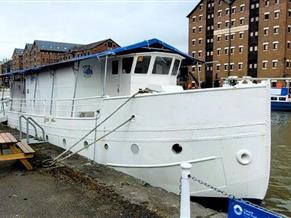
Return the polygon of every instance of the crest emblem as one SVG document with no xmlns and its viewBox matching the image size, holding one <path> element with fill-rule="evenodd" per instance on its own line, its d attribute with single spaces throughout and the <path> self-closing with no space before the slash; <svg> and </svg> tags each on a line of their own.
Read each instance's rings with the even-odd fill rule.
<svg viewBox="0 0 291 218">
<path fill-rule="evenodd" d="M 84 77 L 89 78 L 92 76 L 93 72 L 90 65 L 84 65 L 83 67 L 83 71 Z"/>
</svg>

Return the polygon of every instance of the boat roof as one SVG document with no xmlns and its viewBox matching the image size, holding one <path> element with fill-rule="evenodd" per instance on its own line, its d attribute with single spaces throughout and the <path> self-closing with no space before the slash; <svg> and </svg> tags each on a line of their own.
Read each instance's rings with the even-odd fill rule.
<svg viewBox="0 0 291 218">
<path fill-rule="evenodd" d="M 154 38 L 153 39 L 147 40 L 124 47 L 120 47 L 115 49 L 102 52 L 79 57 L 73 58 L 69 60 L 58 62 L 46 65 L 20 70 L 15 71 L 0 75 L 0 77 L 17 75 L 18 74 L 26 74 L 39 72 L 43 70 L 50 69 L 58 68 L 72 63 L 73 62 L 96 58 L 99 59 L 108 56 L 124 55 L 126 54 L 142 52 L 156 51 L 160 51 L 172 53 L 180 55 L 184 57 L 183 64 L 186 65 L 193 65 L 199 62 L 204 62 L 189 55 L 162 41 L 158 39 Z"/>
</svg>

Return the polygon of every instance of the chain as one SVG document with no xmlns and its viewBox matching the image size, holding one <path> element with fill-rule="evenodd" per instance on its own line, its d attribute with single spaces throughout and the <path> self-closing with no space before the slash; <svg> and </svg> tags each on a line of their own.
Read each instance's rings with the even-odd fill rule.
<svg viewBox="0 0 291 218">
<path fill-rule="evenodd" d="M 216 192 L 221 194 L 229 198 L 234 199 L 239 199 L 237 198 L 233 195 L 226 192 L 214 186 L 203 181 L 202 180 L 192 176 L 193 177 L 189 177 L 195 182 L 197 182 L 202 185 L 215 191 Z"/>
<path fill-rule="evenodd" d="M 266 208 L 261 207 L 248 201 L 241 199 L 243 198 L 238 198 L 233 195 L 226 192 L 218 188 L 213 186 L 214 185 L 209 184 L 206 182 L 202 180 L 197 178 L 198 177 L 190 176 L 189 174 L 189 178 L 190 178 L 195 182 L 197 182 L 202 185 L 215 191 L 216 192 L 221 194 L 231 199 L 238 200 L 239 200 L 253 206 L 261 209 L 272 214 L 274 214 L 281 217 L 282 215 L 276 213 Z M 181 193 L 181 177 L 180 180 L 180 185 L 179 187 L 180 191 L 180 195 Z"/>
</svg>

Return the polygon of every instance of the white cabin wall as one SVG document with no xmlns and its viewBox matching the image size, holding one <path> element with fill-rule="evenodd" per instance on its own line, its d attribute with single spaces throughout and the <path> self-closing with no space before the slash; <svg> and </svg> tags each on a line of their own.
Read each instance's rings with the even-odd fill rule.
<svg viewBox="0 0 291 218">
<path fill-rule="evenodd" d="M 75 78 L 73 70 L 73 66 L 68 66 L 68 67 L 56 69 L 55 72 L 54 92 L 54 94 L 53 98 L 56 99 L 72 99 L 73 97 L 74 86 L 75 82 Z"/>
<path fill-rule="evenodd" d="M 76 98 L 81 98 L 95 96 L 99 96 L 103 95 L 103 78 L 102 65 L 100 60 L 96 59 L 89 59 L 80 62 L 78 80 L 76 90 Z M 89 65 L 91 68 L 93 73 L 91 76 L 85 75 L 83 71 L 85 65 Z"/>
<path fill-rule="evenodd" d="M 14 98 L 19 99 L 24 99 L 25 97 L 25 81 L 15 81 L 14 80 L 13 85 L 11 89 L 12 96 L 10 97 Z"/>
</svg>

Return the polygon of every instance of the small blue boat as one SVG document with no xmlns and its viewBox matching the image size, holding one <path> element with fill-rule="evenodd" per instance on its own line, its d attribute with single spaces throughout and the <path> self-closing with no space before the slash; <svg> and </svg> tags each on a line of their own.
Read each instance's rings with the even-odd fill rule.
<svg viewBox="0 0 291 218">
<path fill-rule="evenodd" d="M 288 88 L 280 88 L 282 89 L 275 88 L 277 89 L 273 88 L 271 90 L 271 110 L 274 111 L 291 111 L 291 100 Z"/>
</svg>

